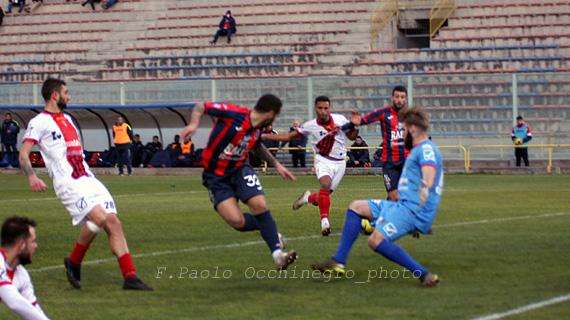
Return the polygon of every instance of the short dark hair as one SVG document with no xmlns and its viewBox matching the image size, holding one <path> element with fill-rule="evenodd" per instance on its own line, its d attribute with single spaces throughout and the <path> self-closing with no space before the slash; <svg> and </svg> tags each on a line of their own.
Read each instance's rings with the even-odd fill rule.
<svg viewBox="0 0 570 320">
<path fill-rule="evenodd" d="M 519 115 L 520 116 L 517 116 L 516 120 L 518 121 L 519 120 L 523 120 L 523 117 Z"/>
<path fill-rule="evenodd" d="M 15 244 L 18 239 L 27 239 L 30 235 L 30 227 L 36 227 L 36 222 L 32 219 L 26 217 L 20 216 L 13 216 L 6 219 L 3 224 L 1 230 L 1 246 L 11 246 Z"/>
<path fill-rule="evenodd" d="M 326 96 L 322 95 L 323 96 L 319 96 L 315 98 L 315 104 L 314 102 L 315 106 L 318 102 L 328 102 L 330 106 L 331 103 L 330 98 Z"/>
<path fill-rule="evenodd" d="M 49 78 L 44 81 L 41 92 L 43 97 L 46 102 L 50 100 L 53 92 L 61 90 L 61 87 L 66 85 L 66 82 L 60 79 L 53 78 Z"/>
<path fill-rule="evenodd" d="M 7 112 L 6 111 L 5 116 L 12 116 L 11 112 Z"/>
<path fill-rule="evenodd" d="M 276 115 L 280 113 L 282 106 L 282 101 L 276 96 L 272 94 L 266 94 L 259 98 L 254 108 L 255 111 L 262 113 L 267 113 L 273 111 Z"/>
<path fill-rule="evenodd" d="M 406 93 L 407 96 L 407 91 L 406 87 L 405 87 L 401 85 L 397 85 L 399 86 L 395 86 L 392 91 L 392 96 L 393 96 L 395 92 L 402 92 Z"/>
<path fill-rule="evenodd" d="M 230 14 L 231 16 L 231 10 L 227 10 L 226 13 L 226 14 Z"/>
<path fill-rule="evenodd" d="M 425 131 L 427 131 L 429 127 L 429 117 L 427 113 L 422 109 L 418 107 L 413 108 L 409 108 L 402 111 L 399 115 L 403 123 L 409 126 L 414 125 L 420 128 Z"/>
<path fill-rule="evenodd" d="M 152 137 L 154 138 L 153 139 L 155 138 L 158 139 L 160 138 L 156 135 Z"/>
</svg>

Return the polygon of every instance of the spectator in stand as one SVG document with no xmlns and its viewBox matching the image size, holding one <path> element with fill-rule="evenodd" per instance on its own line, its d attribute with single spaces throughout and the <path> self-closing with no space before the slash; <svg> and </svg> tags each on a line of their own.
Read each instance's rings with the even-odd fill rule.
<svg viewBox="0 0 570 320">
<path fill-rule="evenodd" d="M 119 1 L 117 0 L 106 0 L 108 1 L 104 1 L 102 5 L 103 9 L 109 9 L 113 6 Z"/>
<path fill-rule="evenodd" d="M 275 156 L 276 155 L 279 147 L 279 141 L 274 141 L 266 140 L 261 142 L 262 143 L 269 149 L 269 148 L 274 149 L 269 151 Z M 264 134 L 273 134 L 271 135 L 277 134 L 277 131 L 273 130 L 272 125 L 267 125 L 269 126 L 264 127 L 261 133 Z"/>
<path fill-rule="evenodd" d="M 512 130 L 511 137 L 515 147 L 516 166 L 519 167 L 521 166 L 521 159 L 524 160 L 525 166 L 529 167 L 528 150 L 527 144 L 532 138 L 532 131 L 530 125 L 525 122 L 522 116 L 519 115 L 516 119 L 517 123 Z"/>
<path fill-rule="evenodd" d="M 382 147 L 381 144 L 377 150 L 376 148 L 375 154 L 374 152 L 372 166 L 375 167 L 382 167 L 383 163 L 381 159 L 382 151 Z"/>
<path fill-rule="evenodd" d="M 368 149 L 353 149 L 348 152 L 349 160 L 346 166 L 353 167 L 370 167 L 370 162 L 369 153 Z M 358 136 L 354 142 L 351 147 L 354 148 L 368 148 L 367 143 L 363 140 L 361 136 Z"/>
<path fill-rule="evenodd" d="M 20 126 L 18 122 L 13 119 L 11 113 L 7 112 L 5 115 L 5 118 L 0 128 L 1 138 L 1 143 L 3 144 L 6 154 L 5 158 L 9 168 L 13 166 L 15 167 L 18 166 L 17 155 L 18 151 L 16 147 L 17 145 L 17 137 L 20 130 Z"/>
<path fill-rule="evenodd" d="M 83 5 L 81 6 L 85 6 L 86 4 L 90 4 L 92 8 L 92 10 L 95 10 L 95 3 L 98 3 L 102 1 L 100 0 L 87 0 L 81 4 Z"/>
<path fill-rule="evenodd" d="M 144 146 L 141 141 L 141 139 L 139 134 L 135 134 L 133 137 L 133 142 L 131 147 L 132 155 L 132 165 L 135 167 L 139 167 L 141 164 L 142 156 L 144 148 Z"/>
<path fill-rule="evenodd" d="M 17 6 L 19 7 L 19 11 L 18 12 L 20 13 L 24 10 L 25 6 L 25 0 L 9 0 L 8 6 L 7 13 L 11 13 L 12 11 L 13 6 Z"/>
<path fill-rule="evenodd" d="M 3 19 L 5 15 L 4 11 L 1 5 L 0 6 L 0 27 L 3 23 Z"/>
<path fill-rule="evenodd" d="M 159 136 L 153 136 L 153 141 L 148 143 L 147 144 L 144 149 L 142 158 L 141 162 L 144 167 L 147 167 L 149 162 L 151 161 L 154 155 L 158 152 L 162 150 L 162 144 L 159 140 Z"/>
<path fill-rule="evenodd" d="M 114 142 L 117 152 L 119 175 L 123 177 L 124 173 L 123 168 L 125 164 L 127 167 L 128 176 L 132 175 L 132 156 L 131 151 L 132 133 L 132 129 L 130 125 L 124 122 L 123 117 L 118 117 L 116 124 L 113 127 L 113 132 Z"/>
<path fill-rule="evenodd" d="M 209 44 L 215 44 L 220 36 L 227 36 L 227 44 L 231 43 L 231 39 L 232 35 L 236 33 L 237 31 L 235 18 L 232 15 L 230 10 L 228 10 L 221 20 L 219 24 L 219 28 L 215 34 L 213 40 Z"/>
<path fill-rule="evenodd" d="M 290 152 L 292 159 L 293 167 L 298 168 L 296 167 L 306 168 L 306 147 L 308 138 L 302 134 L 301 138 L 293 140 L 289 142 L 283 142 L 281 146 L 282 147 L 289 143 Z M 297 131 L 300 126 L 300 120 L 295 120 L 290 128 L 289 132 Z M 292 148 L 298 148 L 297 150 Z"/>
</svg>

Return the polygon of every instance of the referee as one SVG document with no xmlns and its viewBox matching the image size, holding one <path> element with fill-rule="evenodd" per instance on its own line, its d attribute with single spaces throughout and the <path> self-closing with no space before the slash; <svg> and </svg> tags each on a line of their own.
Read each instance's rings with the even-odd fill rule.
<svg viewBox="0 0 570 320">
<path fill-rule="evenodd" d="M 123 176 L 124 174 L 123 168 L 126 163 L 128 175 L 132 175 L 131 152 L 132 133 L 132 129 L 130 125 L 124 122 L 123 117 L 118 117 L 116 124 L 113 127 L 113 134 L 115 147 L 117 152 L 119 175 Z"/>
</svg>

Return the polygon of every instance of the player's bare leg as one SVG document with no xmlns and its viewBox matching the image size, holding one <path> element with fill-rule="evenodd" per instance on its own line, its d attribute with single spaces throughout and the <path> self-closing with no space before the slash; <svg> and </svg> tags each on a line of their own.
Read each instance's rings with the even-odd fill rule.
<svg viewBox="0 0 570 320">
<path fill-rule="evenodd" d="M 69 257 L 64 258 L 64 264 L 68 280 L 73 287 L 77 289 L 81 289 L 81 264 L 88 249 L 89 249 L 90 245 L 96 237 L 97 233 L 93 232 L 87 224 L 82 226 L 79 236 Z"/>
<path fill-rule="evenodd" d="M 121 222 L 115 214 L 109 214 L 104 210 L 102 206 L 98 205 L 87 215 L 88 221 L 85 226 L 92 232 L 97 232 L 102 229 L 107 233 L 111 250 L 118 260 L 119 264 L 124 280 L 123 288 L 129 290 L 142 290 L 149 291 L 153 290 L 138 278 L 137 273 L 128 248 Z M 85 232 L 84 236 L 88 239 L 89 233 Z"/>
<path fill-rule="evenodd" d="M 259 230 L 259 226 L 254 214 L 246 213 L 244 214 L 240 208 L 237 199 L 232 197 L 223 201 L 216 206 L 216 209 L 218 213 L 227 224 L 233 228 L 238 231 L 245 232 Z M 282 237 L 280 233 L 278 235 L 280 246 L 283 249 L 285 245 Z M 260 208 L 254 208 L 257 213 L 263 212 Z M 264 201 L 263 204 L 264 207 Z"/>
<path fill-rule="evenodd" d="M 267 244 L 277 268 L 281 270 L 285 269 L 298 258 L 296 251 L 285 252 L 283 249 L 283 244 L 277 230 L 277 226 L 267 207 L 264 195 L 257 195 L 245 201 L 252 214 L 242 214 L 238 206 L 236 198 L 230 198 L 219 203 L 216 208 L 218 212 L 226 222 L 237 230 L 242 231 L 248 231 L 259 230 L 263 239 Z"/>
<path fill-rule="evenodd" d="M 328 236 L 331 232 L 331 228 L 329 218 L 331 203 L 330 196 L 331 192 L 332 178 L 329 176 L 324 176 L 319 179 L 319 182 L 322 188 L 317 192 L 311 193 L 308 198 L 308 202 L 312 203 L 318 206 L 320 215 L 321 223 L 321 234 L 324 236 Z"/>
</svg>

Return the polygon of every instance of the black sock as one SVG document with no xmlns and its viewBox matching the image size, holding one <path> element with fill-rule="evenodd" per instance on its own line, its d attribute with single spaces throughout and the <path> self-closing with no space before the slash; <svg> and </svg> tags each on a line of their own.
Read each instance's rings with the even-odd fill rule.
<svg viewBox="0 0 570 320">
<path fill-rule="evenodd" d="M 274 250 L 280 249 L 277 227 L 275 222 L 269 210 L 265 212 L 255 216 L 260 230 L 261 235 L 267 244 L 271 252 L 276 251 Z"/>
</svg>

